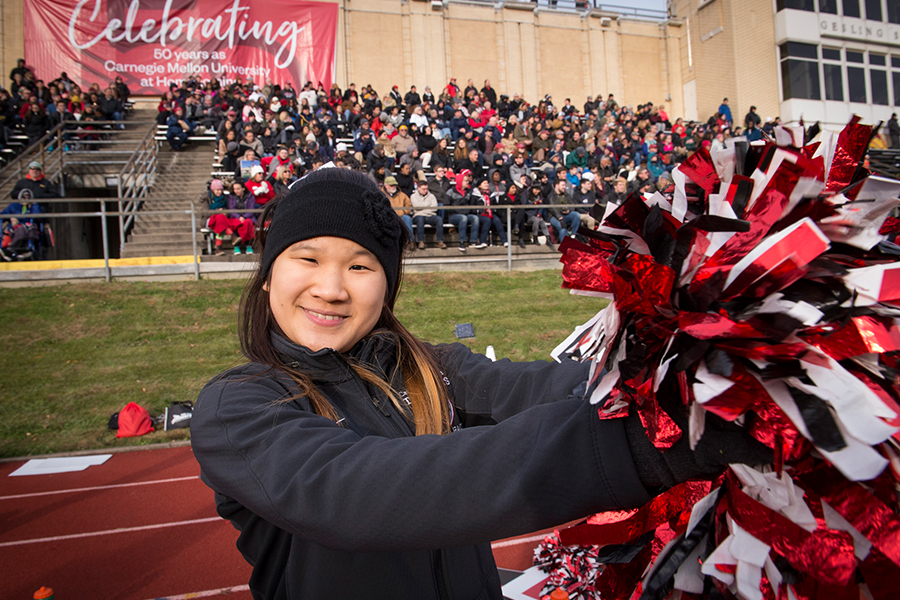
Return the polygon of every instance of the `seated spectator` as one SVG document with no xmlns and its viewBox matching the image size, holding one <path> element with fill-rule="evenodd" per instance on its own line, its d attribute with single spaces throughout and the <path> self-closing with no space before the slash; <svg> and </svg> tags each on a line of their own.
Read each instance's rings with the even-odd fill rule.
<svg viewBox="0 0 900 600">
<path fill-rule="evenodd" d="M 242 150 L 245 151 L 249 149 L 253 150 L 257 157 L 261 157 L 265 154 L 262 142 L 257 138 L 252 129 L 246 128 L 244 132 L 242 140 L 240 142 L 242 146 Z"/>
<path fill-rule="evenodd" d="M 407 152 L 410 146 L 415 146 L 415 141 L 409 134 L 407 125 L 400 125 L 397 135 L 392 138 L 391 143 L 395 151 L 398 158 Z"/>
<path fill-rule="evenodd" d="M 594 229 L 598 222 L 591 215 L 591 209 L 594 204 L 599 204 L 597 197 L 592 184 L 593 174 L 587 171 L 582 177 L 579 184 L 573 189 L 572 200 L 572 204 L 578 204 L 583 205 L 576 209 L 579 213 L 581 221 L 584 225 L 590 229 Z"/>
<path fill-rule="evenodd" d="M 392 206 L 396 209 L 401 209 L 394 211 L 398 213 L 402 220 L 408 228 L 411 236 L 413 235 L 413 229 L 411 201 L 408 195 L 403 192 L 399 189 L 397 179 L 393 176 L 385 176 L 383 187 L 385 193 L 388 197 Z"/>
<path fill-rule="evenodd" d="M 24 132 L 28 139 L 28 145 L 30 146 L 37 143 L 51 128 L 51 120 L 39 103 L 34 103 L 30 104 L 28 111 L 23 119 L 24 127 Z"/>
<path fill-rule="evenodd" d="M 412 165 L 410 161 L 400 163 L 399 171 L 396 175 L 396 180 L 401 191 L 408 196 L 412 194 L 415 186 L 415 175 L 412 170 Z"/>
<path fill-rule="evenodd" d="M 496 210 L 491 208 L 492 200 L 489 190 L 489 184 L 487 179 L 483 177 L 472 194 L 472 204 L 480 207 L 479 212 L 479 245 L 476 247 L 485 247 L 487 242 L 488 235 L 492 229 L 497 233 L 503 246 L 508 246 L 508 242 L 505 229 L 502 221 Z"/>
<path fill-rule="evenodd" d="M 28 165 L 28 170 L 25 178 L 19 179 L 16 183 L 10 194 L 11 199 L 32 199 L 55 198 L 60 197 L 59 190 L 50 182 L 44 176 L 41 163 L 37 161 L 31 161 Z"/>
<path fill-rule="evenodd" d="M 184 119 L 182 107 L 180 105 L 175 107 L 173 114 L 168 117 L 166 137 L 173 151 L 179 151 L 182 146 L 194 129 L 194 124 Z"/>
<path fill-rule="evenodd" d="M 246 188 L 255 199 L 256 204 L 262 206 L 275 198 L 275 193 L 274 186 L 267 180 L 264 168 L 260 165 L 255 165 L 249 170 L 250 177 L 245 184 Z"/>
<path fill-rule="evenodd" d="M 267 177 L 273 176 L 279 166 L 284 166 L 293 173 L 293 165 L 289 155 L 289 149 L 285 146 L 278 146 L 274 156 L 269 156 L 261 158 L 261 165 L 265 171 Z"/>
<path fill-rule="evenodd" d="M 445 137 L 439 140 L 431 155 L 431 165 L 434 170 L 439 166 L 440 166 L 446 169 L 450 167 L 452 163 L 452 155 L 448 149 L 448 138 Z"/>
<path fill-rule="evenodd" d="M 421 127 L 421 132 L 418 138 L 417 143 L 418 154 L 421 159 L 423 168 L 427 169 L 431 165 L 432 154 L 439 143 L 433 135 L 433 128 L 427 122 L 424 127 Z"/>
<path fill-rule="evenodd" d="M 544 219 L 543 212 L 544 202 L 540 185 L 533 185 L 529 188 L 520 188 L 518 193 L 522 197 L 522 203 L 532 208 L 520 210 L 525 216 L 520 225 L 519 234 L 519 246 L 524 247 L 525 243 L 523 231 L 527 232 L 530 227 L 533 242 L 547 245 L 550 250 L 555 250 L 550 238 L 547 221 Z"/>
<path fill-rule="evenodd" d="M 630 183 L 628 192 L 630 193 L 636 191 L 645 186 L 648 182 L 652 184 L 654 181 L 647 167 L 642 166 L 638 171 L 636 178 Z"/>
<path fill-rule="evenodd" d="M 255 235 L 255 229 L 257 221 L 256 213 L 247 212 L 258 207 L 253 194 L 249 192 L 238 179 L 232 185 L 232 191 L 228 199 L 228 209 L 233 212 L 227 213 L 230 227 L 234 233 L 232 240 L 235 255 L 241 254 L 241 245 L 244 245 L 244 254 L 253 254 L 251 243 Z"/>
<path fill-rule="evenodd" d="M 566 159 L 566 167 L 574 166 L 581 170 L 587 169 L 587 162 L 586 151 L 583 146 L 578 146 L 572 151 L 570 151 Z"/>
<path fill-rule="evenodd" d="M 551 225 L 555 228 L 558 233 L 557 239 L 561 242 L 569 235 L 573 235 L 577 232 L 581 222 L 580 215 L 577 211 L 573 211 L 569 208 L 561 205 L 571 204 L 572 203 L 566 193 L 566 189 L 567 183 L 565 177 L 558 177 L 554 183 L 551 191 L 547 198 L 549 220 Z"/>
<path fill-rule="evenodd" d="M 437 213 L 438 202 L 435 196 L 429 191 L 427 179 L 420 179 L 416 185 L 416 189 L 410 197 L 411 203 L 414 209 L 413 220 L 415 227 L 416 242 L 419 250 L 425 249 L 424 236 L 424 227 L 426 223 L 436 228 L 437 248 L 446 249 L 446 245 L 443 241 L 443 219 Z"/>
<path fill-rule="evenodd" d="M 604 204 L 610 204 L 621 205 L 627 197 L 627 181 L 623 178 L 618 178 L 615 183 L 613 190 L 606 195 L 604 199 Z"/>
<path fill-rule="evenodd" d="M 104 120 L 115 121 L 122 121 L 124 118 L 124 104 L 116 95 L 115 87 L 111 86 L 104 91 L 104 95 L 100 99 L 98 104 L 100 114 Z M 116 127 L 124 128 L 124 125 L 119 125 Z M 187 119 L 191 119 L 191 115 L 187 115 Z"/>
<path fill-rule="evenodd" d="M 215 246 L 214 255 L 223 255 L 224 251 L 222 248 L 224 240 L 227 236 L 231 236 L 234 232 L 231 227 L 228 217 L 225 213 L 212 213 L 207 221 L 207 227 L 215 233 Z M 224 193 L 224 183 L 219 179 L 213 179 L 209 186 L 208 197 L 209 210 L 218 210 L 228 208 L 227 203 L 227 198 Z"/>
<path fill-rule="evenodd" d="M 277 168 L 273 178 L 273 184 L 276 199 L 283 198 L 288 193 L 290 186 L 297 179 L 293 176 L 291 168 L 282 165 Z"/>
<path fill-rule="evenodd" d="M 467 151 L 467 158 L 456 165 L 457 170 L 470 170 L 473 174 L 473 178 L 477 180 L 481 179 L 485 173 L 483 159 L 479 152 L 476 148 L 472 147 Z"/>
<path fill-rule="evenodd" d="M 518 151 L 514 156 L 512 164 L 509 167 L 509 177 L 511 181 L 517 183 L 521 181 L 522 176 L 525 176 L 528 185 L 530 185 L 532 179 L 530 175 L 531 171 L 525 163 L 525 155 L 524 151 Z"/>
<path fill-rule="evenodd" d="M 466 242 L 468 230 L 468 244 L 479 249 L 485 248 L 487 244 L 479 244 L 479 219 L 477 211 L 464 209 L 449 211 L 448 221 L 459 231 L 459 250 L 465 252 L 467 248 Z M 456 175 L 455 183 L 447 189 L 446 196 L 450 206 L 466 206 L 471 204 L 471 191 L 472 173 L 468 170 L 464 170 Z M 443 169 L 436 169 L 435 177 L 438 171 Z"/>
</svg>

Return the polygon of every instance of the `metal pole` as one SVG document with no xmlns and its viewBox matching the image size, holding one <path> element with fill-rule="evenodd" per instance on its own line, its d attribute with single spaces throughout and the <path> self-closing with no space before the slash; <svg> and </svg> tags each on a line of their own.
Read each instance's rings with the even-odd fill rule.
<svg viewBox="0 0 900 600">
<path fill-rule="evenodd" d="M 99 199 L 101 207 L 101 216 L 102 236 L 104 257 L 105 273 L 106 281 L 111 282 L 111 271 L 109 261 L 109 248 L 108 231 L 106 219 L 106 213 L 105 200 Z"/>
<path fill-rule="evenodd" d="M 511 212 L 512 208 L 511 206 L 507 206 L 506 214 L 507 218 L 507 237 L 508 241 L 507 248 L 507 265 L 508 271 L 512 271 L 512 241 L 511 234 L 512 236 L 511 221 Z"/>
<path fill-rule="evenodd" d="M 59 179 L 60 183 L 59 185 L 61 196 L 65 197 L 65 183 L 64 160 L 63 143 L 64 145 L 63 132 L 62 128 L 57 134 L 57 138 L 56 149 L 59 156 Z"/>
<path fill-rule="evenodd" d="M 191 200 L 191 216 L 192 240 L 194 263 L 194 272 L 195 280 L 199 280 L 200 276 L 198 251 L 197 242 L 197 227 L 196 218 L 195 203 Z"/>
<path fill-rule="evenodd" d="M 123 207 L 121 197 L 121 193 L 117 202 L 118 210 L 119 233 L 120 235 L 120 253 L 124 249 L 125 235 L 123 211 Z"/>
</svg>

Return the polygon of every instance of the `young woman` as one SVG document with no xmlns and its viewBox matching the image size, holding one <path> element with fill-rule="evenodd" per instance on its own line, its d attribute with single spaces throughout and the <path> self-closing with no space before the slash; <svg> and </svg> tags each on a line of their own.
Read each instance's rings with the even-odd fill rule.
<svg viewBox="0 0 900 600">
<path fill-rule="evenodd" d="M 646 437 L 639 418 L 601 420 L 583 392 L 588 366 L 570 361 L 561 364 L 493 362 L 459 344 L 432 346 L 414 337 L 394 315 L 408 231 L 374 183 L 362 173 L 343 169 L 320 169 L 294 185 L 287 197 L 266 207 L 256 245 L 262 256 L 242 299 L 240 334 L 242 349 L 251 362 L 217 376 L 201 391 L 192 419 L 192 443 L 204 480 L 216 493 L 217 511 L 240 531 L 237 546 L 254 569 L 249 585 L 255 599 L 324 598 L 498 600 L 503 596 L 489 541 L 550 527 L 599 510 L 639 506 L 651 498 L 644 486 L 657 484 L 653 464 L 665 464 Z"/>
</svg>

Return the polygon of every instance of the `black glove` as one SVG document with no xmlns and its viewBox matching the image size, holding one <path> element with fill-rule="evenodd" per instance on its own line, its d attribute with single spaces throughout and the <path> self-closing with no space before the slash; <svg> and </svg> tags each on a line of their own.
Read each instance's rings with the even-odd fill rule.
<svg viewBox="0 0 900 600">
<path fill-rule="evenodd" d="M 773 462 L 773 451 L 755 439 L 742 427 L 708 412 L 705 417 L 705 430 L 695 449 L 690 449 L 687 409 L 678 398 L 676 403 L 663 401 L 661 388 L 659 399 L 660 405 L 667 404 L 667 412 L 683 431 L 682 437 L 665 451 L 658 450 L 649 439 L 635 407 L 631 407 L 625 421 L 626 435 L 639 477 L 647 488 L 670 488 L 688 479 L 718 476 L 730 462 L 751 465 L 767 464 Z"/>
</svg>

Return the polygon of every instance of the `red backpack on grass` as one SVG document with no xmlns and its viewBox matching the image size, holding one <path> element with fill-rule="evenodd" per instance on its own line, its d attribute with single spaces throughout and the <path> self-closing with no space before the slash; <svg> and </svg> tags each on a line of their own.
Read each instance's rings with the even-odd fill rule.
<svg viewBox="0 0 900 600">
<path fill-rule="evenodd" d="M 116 435 L 117 438 L 140 436 L 155 431 L 148 410 L 131 401 L 118 414 L 118 431 Z"/>
</svg>

